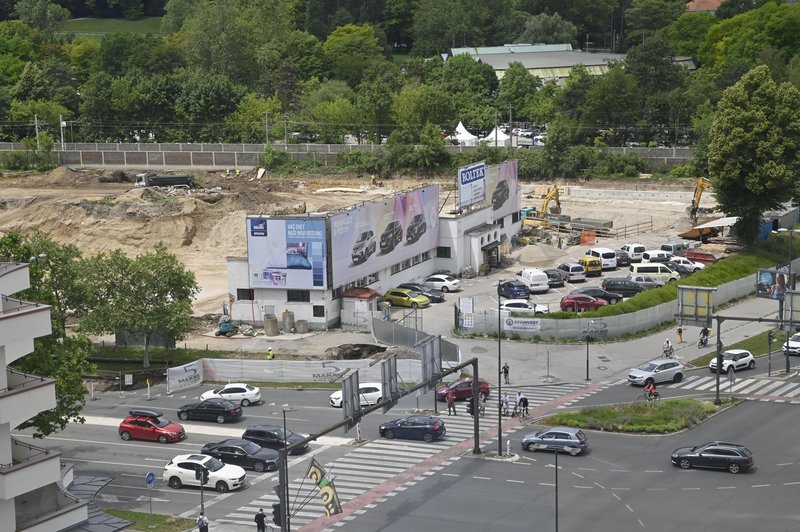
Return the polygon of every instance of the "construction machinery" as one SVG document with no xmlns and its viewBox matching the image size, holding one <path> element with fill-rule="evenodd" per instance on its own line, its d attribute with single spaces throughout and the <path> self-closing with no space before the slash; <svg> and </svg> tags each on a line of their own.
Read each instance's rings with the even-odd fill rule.
<svg viewBox="0 0 800 532">
<path fill-rule="evenodd" d="M 223 302 L 223 313 L 220 317 L 218 323 L 218 329 L 215 333 L 215 336 L 225 336 L 230 338 L 238 332 L 239 328 L 235 325 L 233 323 L 226 304 Z"/>
<path fill-rule="evenodd" d="M 693 223 L 696 222 L 698 214 L 700 211 L 700 201 L 704 191 L 713 187 L 710 180 L 704 177 L 699 177 L 697 180 L 695 189 L 691 205 L 686 210 L 688 216 Z"/>
<path fill-rule="evenodd" d="M 529 208 L 523 221 L 523 228 L 539 227 L 544 228 L 549 228 L 552 224 L 549 218 L 549 214 L 561 214 L 561 206 L 558 187 L 554 185 L 543 198 L 540 209 L 537 212 L 535 208 Z"/>
</svg>

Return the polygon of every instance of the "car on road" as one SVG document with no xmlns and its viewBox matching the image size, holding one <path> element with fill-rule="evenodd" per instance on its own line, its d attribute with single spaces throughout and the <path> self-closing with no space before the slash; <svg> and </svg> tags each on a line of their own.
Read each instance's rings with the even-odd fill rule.
<svg viewBox="0 0 800 532">
<path fill-rule="evenodd" d="M 376 242 L 374 233 L 372 230 L 362 231 L 359 237 L 353 245 L 351 258 L 353 263 L 360 263 L 366 261 L 376 250 Z"/>
<path fill-rule="evenodd" d="M 461 284 L 459 280 L 449 275 L 443 274 L 436 274 L 426 278 L 423 282 L 427 285 L 446 293 L 452 291 L 457 291 L 461 290 Z"/>
<path fill-rule="evenodd" d="M 497 210 L 501 208 L 505 203 L 508 199 L 510 194 L 508 182 L 504 180 L 498 182 L 492 196 L 492 202 L 493 210 Z"/>
<path fill-rule="evenodd" d="M 277 469 L 279 454 L 276 450 L 264 448 L 257 444 L 247 440 L 233 438 L 214 443 L 209 443 L 202 447 L 201 453 L 211 456 L 227 464 L 235 465 L 261 472 Z"/>
<path fill-rule="evenodd" d="M 644 275 L 629 275 L 628 279 L 642 286 L 646 289 L 656 288 L 664 286 L 664 281 L 656 279 L 650 276 Z"/>
<path fill-rule="evenodd" d="M 616 250 L 617 263 L 617 267 L 627 267 L 632 263 L 630 255 L 626 251 L 622 250 Z"/>
<path fill-rule="evenodd" d="M 565 282 L 582 282 L 586 280 L 586 271 L 579 263 L 562 263 L 556 268 Z"/>
<path fill-rule="evenodd" d="M 549 306 L 542 304 L 533 304 L 524 299 L 511 299 L 503 302 L 499 307 L 501 311 L 517 312 L 522 313 L 526 313 L 538 315 L 549 313 Z"/>
<path fill-rule="evenodd" d="M 384 296 L 384 299 L 394 306 L 398 306 L 409 307 L 413 309 L 429 307 L 431 302 L 429 298 L 416 291 L 403 288 L 397 288 L 388 291 Z"/>
<path fill-rule="evenodd" d="M 560 306 L 561 310 L 566 311 L 595 310 L 608 304 L 605 300 L 595 298 L 591 296 L 583 294 L 569 294 L 561 299 Z"/>
<path fill-rule="evenodd" d="M 359 388 L 360 406 L 368 406 L 376 404 L 383 396 L 382 389 L 382 383 L 360 383 Z M 331 406 L 337 408 L 342 408 L 342 390 L 337 390 L 330 395 L 329 401 Z"/>
<path fill-rule="evenodd" d="M 550 288 L 563 287 L 565 283 L 564 279 L 557 269 L 547 269 L 543 271 L 548 276 L 548 284 Z"/>
<path fill-rule="evenodd" d="M 749 351 L 741 349 L 733 349 L 722 352 L 722 372 L 726 373 L 729 371 L 737 371 L 743 369 L 751 369 L 755 368 L 755 361 L 753 355 Z M 717 370 L 717 358 L 716 356 L 709 361 L 709 369 L 713 372 Z"/>
<path fill-rule="evenodd" d="M 800 333 L 796 333 L 789 338 L 783 345 L 783 350 L 784 354 L 793 355 L 800 355 Z"/>
<path fill-rule="evenodd" d="M 183 425 L 163 419 L 163 413 L 159 411 L 140 409 L 130 409 L 129 414 L 120 424 L 118 428 L 118 432 L 121 438 L 126 441 L 133 439 L 152 441 L 157 441 L 160 443 L 177 442 L 185 438 L 186 434 Z"/>
<path fill-rule="evenodd" d="M 417 242 L 422 235 L 426 232 L 427 226 L 424 214 L 416 214 L 409 224 L 406 231 L 406 243 L 411 244 Z"/>
<path fill-rule="evenodd" d="M 442 291 L 435 289 L 421 283 L 402 283 L 396 288 L 405 288 L 420 293 L 429 299 L 433 303 L 445 302 L 445 296 Z"/>
<path fill-rule="evenodd" d="M 628 376 L 629 383 L 643 386 L 650 383 L 671 382 L 677 383 L 681 381 L 685 372 L 685 368 L 683 364 L 674 359 L 668 358 L 658 358 L 650 361 L 630 370 Z"/>
<path fill-rule="evenodd" d="M 631 297 L 646 290 L 645 288 L 637 283 L 628 279 L 622 278 L 605 278 L 601 284 L 601 287 L 605 290 L 623 295 L 625 297 Z"/>
<path fill-rule="evenodd" d="M 754 464 L 754 456 L 748 448 L 740 444 L 715 441 L 698 446 L 677 448 L 671 455 L 671 462 L 682 469 L 697 468 L 707 468 L 724 469 L 734 474 L 750 469 Z"/>
<path fill-rule="evenodd" d="M 530 295 L 530 290 L 526 284 L 520 281 L 515 280 L 513 281 L 508 281 L 500 283 L 497 288 L 498 295 L 509 299 L 528 299 Z"/>
<path fill-rule="evenodd" d="M 588 439 L 584 432 L 577 428 L 561 426 L 559 426 L 530 433 L 523 437 L 521 441 L 522 449 L 532 452 L 540 450 L 547 450 L 561 452 L 566 452 L 575 456 L 585 451 L 588 447 Z"/>
<path fill-rule="evenodd" d="M 388 439 L 398 438 L 411 439 L 418 439 L 429 443 L 442 438 L 446 433 L 445 425 L 443 420 L 439 418 L 430 416 L 410 416 L 385 422 L 379 426 L 379 432 L 380 436 Z"/>
<path fill-rule="evenodd" d="M 602 288 L 594 287 L 584 287 L 572 291 L 571 294 L 582 294 L 606 301 L 606 303 L 613 305 L 623 300 L 623 295 L 620 293 L 612 292 Z"/>
<path fill-rule="evenodd" d="M 472 396 L 472 379 L 463 378 L 452 382 L 436 390 L 436 398 L 440 401 L 445 401 L 447 396 L 451 390 L 454 394 L 456 399 L 470 399 Z M 478 392 L 483 394 L 485 398 L 489 396 L 490 390 L 490 386 L 487 381 L 480 379 L 478 381 Z"/>
<path fill-rule="evenodd" d="M 198 420 L 215 421 L 221 424 L 230 421 L 236 421 L 242 417 L 242 407 L 230 401 L 218 399 L 208 399 L 203 401 L 189 404 L 181 406 L 178 411 L 178 417 L 182 420 Z"/>
<path fill-rule="evenodd" d="M 380 248 L 383 253 L 388 253 L 395 249 L 396 245 L 402 241 L 403 231 L 400 222 L 395 220 L 389 223 L 381 235 L 380 240 Z"/>
<path fill-rule="evenodd" d="M 257 404 L 261 402 L 261 393 L 259 388 L 245 383 L 229 383 L 219 388 L 213 389 L 203 393 L 200 397 L 201 400 L 214 399 L 212 398 L 222 399 L 241 404 L 241 406 L 246 407 L 252 404 Z"/>
<path fill-rule="evenodd" d="M 179 489 L 183 486 L 201 486 L 200 481 L 196 475 L 197 471 L 204 469 L 208 471 L 208 481 L 206 485 L 215 489 L 220 493 L 224 493 L 240 488 L 246 484 L 246 473 L 241 466 L 226 464 L 211 456 L 203 454 L 185 454 L 176 456 L 165 465 L 162 478 L 172 489 Z"/>
<path fill-rule="evenodd" d="M 286 430 L 282 427 L 277 425 L 262 424 L 248 426 L 242 435 L 242 439 L 252 442 L 262 447 L 277 450 L 305 439 L 302 435 Z M 308 441 L 305 444 L 296 446 L 291 450 L 291 454 L 300 454 L 304 452 L 308 449 Z"/>
</svg>

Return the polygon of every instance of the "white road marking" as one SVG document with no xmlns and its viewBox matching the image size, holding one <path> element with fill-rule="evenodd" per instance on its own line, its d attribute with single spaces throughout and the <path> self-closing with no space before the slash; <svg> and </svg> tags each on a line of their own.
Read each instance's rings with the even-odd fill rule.
<svg viewBox="0 0 800 532">
<path fill-rule="evenodd" d="M 595 485 L 602 489 L 607 489 L 604 486 L 596 482 L 594 482 Z"/>
<path fill-rule="evenodd" d="M 584 476 L 579 474 L 575 472 L 572 472 L 571 474 L 580 478 L 585 478 Z"/>
<path fill-rule="evenodd" d="M 625 505 L 628 510 L 632 513 L 634 513 L 634 511 L 630 505 L 627 504 Z"/>
<path fill-rule="evenodd" d="M 736 487 L 734 486 L 721 486 L 716 488 L 719 490 L 732 489 L 736 489 Z"/>
<path fill-rule="evenodd" d="M 769 487 L 772 485 L 770 484 L 759 484 L 757 485 L 753 485 L 750 487 L 755 488 Z"/>
<path fill-rule="evenodd" d="M 526 481 L 517 480 L 507 479 L 507 482 L 513 483 L 524 484 L 525 482 Z"/>
<path fill-rule="evenodd" d="M 698 491 L 702 488 L 696 487 L 685 487 L 680 489 L 683 491 Z"/>
<path fill-rule="evenodd" d="M 491 480 L 491 478 L 489 477 L 475 476 L 471 477 L 474 479 L 483 480 Z"/>
<path fill-rule="evenodd" d="M 443 476 L 457 477 L 456 478 L 460 476 L 461 475 L 449 473 L 442 473 Z"/>
<path fill-rule="evenodd" d="M 612 493 L 612 496 L 618 500 L 621 501 L 621 499 L 616 493 Z"/>
<path fill-rule="evenodd" d="M 794 481 L 796 482 L 787 482 L 782 485 L 786 485 L 784 486 L 792 485 L 796 485 L 800 484 L 800 482 Z"/>
</svg>

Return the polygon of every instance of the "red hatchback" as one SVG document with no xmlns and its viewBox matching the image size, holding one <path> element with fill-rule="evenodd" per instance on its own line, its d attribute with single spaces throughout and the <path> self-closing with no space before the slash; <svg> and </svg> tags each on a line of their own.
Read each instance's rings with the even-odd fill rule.
<svg viewBox="0 0 800 532">
<path fill-rule="evenodd" d="M 571 294 L 561 299 L 560 306 L 561 310 L 566 311 L 591 310 L 595 310 L 607 304 L 606 301 L 586 295 L 577 293 L 579 294 Z"/>
<path fill-rule="evenodd" d="M 441 401 L 445 401 L 448 393 L 452 390 L 456 399 L 468 399 L 472 397 L 472 379 L 461 379 L 451 383 L 446 386 L 437 389 L 436 394 L 437 399 Z M 478 385 L 479 393 L 483 393 L 484 397 L 488 397 L 490 390 L 489 383 L 482 379 L 479 379 Z"/>
<path fill-rule="evenodd" d="M 135 409 L 131 409 L 128 416 L 121 423 L 118 430 L 120 437 L 124 440 L 136 439 L 152 441 L 157 441 L 161 443 L 174 442 L 179 441 L 185 438 L 185 431 L 182 425 L 163 419 L 163 413 L 156 411 Z"/>
</svg>

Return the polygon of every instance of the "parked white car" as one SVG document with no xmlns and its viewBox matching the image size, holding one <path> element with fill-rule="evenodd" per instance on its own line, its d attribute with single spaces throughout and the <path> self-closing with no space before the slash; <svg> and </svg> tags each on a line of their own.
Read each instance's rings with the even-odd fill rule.
<svg viewBox="0 0 800 532">
<path fill-rule="evenodd" d="M 455 291 L 461 290 L 461 284 L 459 280 L 451 276 L 443 274 L 437 274 L 430 276 L 424 280 L 424 284 L 425 284 L 435 289 L 441 290 L 442 292 Z"/>
<path fill-rule="evenodd" d="M 242 467 L 234 465 L 226 464 L 211 456 L 202 454 L 187 454 L 175 456 L 164 468 L 163 479 L 172 489 L 178 489 L 185 485 L 194 486 L 200 486 L 200 481 L 196 476 L 196 471 L 205 468 L 208 472 L 208 481 L 206 485 L 210 488 L 216 489 L 219 493 L 223 493 L 240 488 L 246 484 L 246 473 Z"/>
<path fill-rule="evenodd" d="M 699 262 L 695 262 L 681 256 L 673 256 L 670 261 L 687 267 L 694 270 L 695 272 L 704 268 L 705 264 Z"/>
<path fill-rule="evenodd" d="M 368 406 L 376 404 L 383 396 L 381 383 L 360 383 L 359 387 L 360 405 L 363 406 Z M 338 390 L 330 395 L 330 403 L 332 407 L 338 408 L 342 408 L 342 391 Z"/>
<path fill-rule="evenodd" d="M 229 383 L 220 388 L 213 389 L 203 393 L 200 397 L 201 401 L 214 398 L 221 398 L 239 404 L 244 408 L 252 404 L 258 404 L 261 400 L 261 396 L 260 389 L 245 383 Z"/>
<path fill-rule="evenodd" d="M 531 303 L 523 299 L 510 299 L 512 300 L 507 300 L 500 305 L 500 310 L 503 311 L 537 314 L 544 314 L 549 312 L 549 308 L 547 305 Z"/>
</svg>

